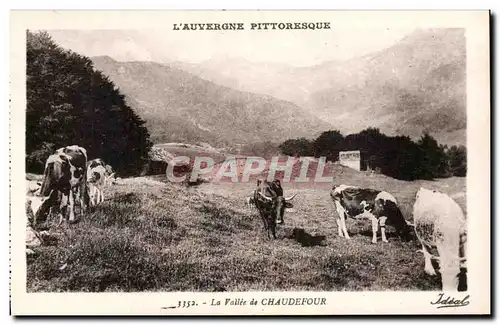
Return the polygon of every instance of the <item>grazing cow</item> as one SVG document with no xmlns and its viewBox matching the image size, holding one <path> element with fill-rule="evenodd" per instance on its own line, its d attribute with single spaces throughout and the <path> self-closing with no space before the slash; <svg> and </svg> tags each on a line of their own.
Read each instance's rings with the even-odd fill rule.
<svg viewBox="0 0 500 325">
<path fill-rule="evenodd" d="M 109 174 L 112 170 L 111 166 L 105 164 L 99 157 L 95 159 L 91 160 L 87 163 L 87 180 L 88 186 L 91 205 L 94 206 L 104 201 L 104 195 L 103 190 L 108 181 L 109 178 L 113 177 L 114 173 L 113 174 Z"/>
<path fill-rule="evenodd" d="M 283 190 L 279 180 L 275 180 L 272 182 L 258 180 L 256 189 L 254 192 L 254 203 L 260 214 L 269 239 L 270 237 L 270 231 L 274 239 L 276 239 L 276 223 L 283 224 L 285 220 L 283 219 L 285 208 L 290 208 L 294 206 L 290 201 L 298 194 L 295 194 L 288 198 L 283 197 Z"/>
<path fill-rule="evenodd" d="M 85 149 L 75 145 L 59 148 L 55 153 L 48 157 L 45 167 L 44 175 L 39 194 L 42 198 L 42 202 L 36 214 L 36 220 L 40 217 L 45 217 L 51 208 L 55 208 L 60 216 L 60 224 L 68 212 L 69 214 L 69 221 L 74 223 L 75 219 L 74 205 L 76 198 L 80 202 L 81 212 L 85 213 L 88 203 L 88 196 L 86 188 L 86 169 L 87 155 Z M 55 203 L 60 202 L 59 207 Z M 62 214 L 60 208 L 63 208 Z"/>
<path fill-rule="evenodd" d="M 436 275 L 431 259 L 438 260 L 442 281 L 442 290 L 457 291 L 459 282 L 460 267 L 463 267 L 466 260 L 466 241 L 467 237 L 466 228 L 466 221 L 462 209 L 452 198 L 445 194 L 424 188 L 420 188 L 416 195 L 416 199 L 413 209 L 413 214 L 415 230 L 416 235 L 423 249 L 418 251 L 424 253 L 425 263 L 424 271 L 430 275 Z M 432 255 L 429 251 L 436 250 L 438 256 Z"/>
<path fill-rule="evenodd" d="M 368 219 L 372 221 L 372 243 L 377 243 L 377 238 L 378 226 L 380 223 L 382 238 L 382 242 L 388 242 L 385 231 L 386 223 L 395 227 L 398 234 L 403 240 L 408 238 L 410 227 L 404 218 L 398 206 L 396 199 L 388 192 L 345 185 L 339 185 L 332 188 L 330 195 L 335 205 L 338 216 L 336 220 L 338 228 L 338 232 L 339 236 L 350 239 L 346 226 L 346 217 L 348 216 L 354 219 Z"/>
</svg>

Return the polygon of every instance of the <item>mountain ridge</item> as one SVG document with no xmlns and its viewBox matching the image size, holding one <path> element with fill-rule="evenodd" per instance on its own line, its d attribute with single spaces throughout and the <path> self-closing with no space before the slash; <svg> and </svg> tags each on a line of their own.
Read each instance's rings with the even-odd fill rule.
<svg viewBox="0 0 500 325">
<path fill-rule="evenodd" d="M 110 78 L 126 97 L 128 103 L 135 108 L 150 130 L 154 142 L 207 142 L 220 146 L 251 143 L 266 140 L 280 142 L 292 137 L 313 137 L 331 128 L 329 124 L 304 111 L 294 103 L 277 99 L 265 94 L 257 94 L 235 90 L 198 77 L 180 69 L 155 62 L 134 61 L 122 62 L 117 61 L 108 56 L 91 57 L 95 68 L 101 71 Z"/>
<path fill-rule="evenodd" d="M 294 103 L 330 124 L 345 134 L 358 132 L 367 127 L 378 127 L 385 133 L 392 135 L 399 134 L 408 135 L 415 139 L 425 132 L 429 132 L 441 142 L 448 144 L 466 144 L 465 61 L 465 42 L 464 29 L 417 29 L 391 46 L 365 55 L 344 60 L 329 61 L 308 67 L 297 67 L 269 64 L 262 65 L 245 60 L 232 59 L 220 62 L 216 60 L 207 60 L 197 64 L 171 63 L 177 67 L 207 80 L 237 89 L 265 94 Z M 452 125 L 443 132 L 443 126 Z"/>
</svg>

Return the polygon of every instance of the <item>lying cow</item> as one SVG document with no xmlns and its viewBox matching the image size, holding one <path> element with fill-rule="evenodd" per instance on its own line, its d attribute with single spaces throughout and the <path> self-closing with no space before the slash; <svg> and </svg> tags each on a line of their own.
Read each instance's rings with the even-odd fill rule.
<svg viewBox="0 0 500 325">
<path fill-rule="evenodd" d="M 104 201 L 104 188 L 107 184 L 110 178 L 114 177 L 114 173 L 110 174 L 112 170 L 111 166 L 105 164 L 101 158 L 95 158 L 97 159 L 90 160 L 87 164 L 87 181 L 89 193 L 90 201 L 91 206 L 95 206 Z"/>
<path fill-rule="evenodd" d="M 82 213 L 84 213 L 88 204 L 88 196 L 86 188 L 86 170 L 87 154 L 85 149 L 75 145 L 64 147 L 59 149 L 47 159 L 44 172 L 44 176 L 39 193 L 41 203 L 35 215 L 35 220 L 42 220 L 46 218 L 52 208 L 60 217 L 60 224 L 68 212 L 70 222 L 75 222 L 75 216 L 74 207 L 75 201 L 79 201 Z"/>
<path fill-rule="evenodd" d="M 283 197 L 283 190 L 279 180 L 274 180 L 273 182 L 257 180 L 257 187 L 254 192 L 254 203 L 258 210 L 262 219 L 262 220 L 269 239 L 271 237 L 270 233 L 272 233 L 273 238 L 276 239 L 276 224 L 284 224 L 284 214 L 285 208 L 290 208 L 294 206 L 290 201 L 298 194 L 295 194 L 288 198 Z"/>
<path fill-rule="evenodd" d="M 458 204 L 446 194 L 424 188 L 420 188 L 416 195 L 416 200 L 414 204 L 413 213 L 415 232 L 418 239 L 422 246 L 422 250 L 418 250 L 424 254 L 425 264 L 424 269 L 427 274 L 432 275 L 436 275 L 431 259 L 438 260 L 442 281 L 442 290 L 457 291 L 461 264 L 466 261 L 466 221 L 462 210 Z M 432 255 L 429 251 L 436 250 L 438 256 Z"/>
<path fill-rule="evenodd" d="M 410 226 L 403 216 L 394 197 L 387 192 L 377 190 L 345 185 L 333 186 L 330 194 L 336 209 L 338 216 L 336 220 L 338 228 L 338 232 L 339 236 L 350 239 L 346 226 L 346 216 L 350 217 L 354 219 L 368 219 L 372 221 L 372 243 L 377 243 L 378 224 L 381 228 L 382 241 L 387 242 L 385 225 L 388 224 L 395 228 L 400 238 L 407 239 L 410 230 Z"/>
</svg>

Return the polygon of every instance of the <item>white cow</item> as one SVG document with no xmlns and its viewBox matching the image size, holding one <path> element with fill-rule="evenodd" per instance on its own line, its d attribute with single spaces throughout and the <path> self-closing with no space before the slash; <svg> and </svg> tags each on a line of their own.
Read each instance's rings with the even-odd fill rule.
<svg viewBox="0 0 500 325">
<path fill-rule="evenodd" d="M 413 213 L 415 231 L 416 235 L 422 246 L 422 250 L 418 250 L 424 254 L 425 262 L 425 272 L 430 275 L 435 275 L 436 273 L 430 259 L 438 260 L 439 264 L 439 269 L 442 279 L 442 290 L 453 291 L 458 291 L 458 276 L 460 272 L 460 267 L 464 265 L 466 260 L 466 220 L 462 210 L 458 204 L 447 195 L 439 192 L 426 189 L 421 187 L 416 195 L 416 200 L 414 204 Z M 428 251 L 436 248 L 438 256 L 433 255 Z"/>
</svg>

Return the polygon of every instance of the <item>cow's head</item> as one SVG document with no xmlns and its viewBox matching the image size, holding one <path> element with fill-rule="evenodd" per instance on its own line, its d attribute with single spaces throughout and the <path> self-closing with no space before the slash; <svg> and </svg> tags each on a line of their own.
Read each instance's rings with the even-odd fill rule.
<svg viewBox="0 0 500 325">
<path fill-rule="evenodd" d="M 286 198 L 282 196 L 271 197 L 267 196 L 261 192 L 259 191 L 258 193 L 262 199 L 266 201 L 271 204 L 272 204 L 271 211 L 277 222 L 277 223 L 281 224 L 284 223 L 284 218 L 283 220 L 285 208 L 291 208 L 294 206 L 291 202 L 293 199 L 297 194 L 297 193 L 287 198 Z"/>
</svg>

